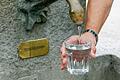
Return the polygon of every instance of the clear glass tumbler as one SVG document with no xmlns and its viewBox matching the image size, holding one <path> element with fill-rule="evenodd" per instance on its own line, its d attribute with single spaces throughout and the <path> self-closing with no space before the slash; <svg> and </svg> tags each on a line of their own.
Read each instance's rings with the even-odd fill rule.
<svg viewBox="0 0 120 80">
<path fill-rule="evenodd" d="M 68 56 L 68 60 L 67 69 L 70 73 L 70 74 L 77 75 L 83 75 L 87 73 L 88 71 L 89 73 L 89 54 L 91 51 L 91 43 L 89 42 L 82 43 L 80 44 L 81 43 L 77 44 L 70 43 L 66 41 L 64 43 L 66 50 L 66 52 Z"/>
</svg>

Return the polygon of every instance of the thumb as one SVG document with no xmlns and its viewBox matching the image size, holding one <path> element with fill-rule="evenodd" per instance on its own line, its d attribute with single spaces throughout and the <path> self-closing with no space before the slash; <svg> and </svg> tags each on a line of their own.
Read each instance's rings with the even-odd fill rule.
<svg viewBox="0 0 120 80">
<path fill-rule="evenodd" d="M 96 48 L 97 47 L 93 46 L 92 45 L 90 55 L 92 58 L 96 58 Z"/>
</svg>

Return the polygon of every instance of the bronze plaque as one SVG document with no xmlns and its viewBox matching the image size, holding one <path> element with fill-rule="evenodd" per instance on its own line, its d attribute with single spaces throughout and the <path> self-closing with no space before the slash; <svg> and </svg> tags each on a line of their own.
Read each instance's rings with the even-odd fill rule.
<svg viewBox="0 0 120 80">
<path fill-rule="evenodd" d="M 20 45 L 18 47 L 19 54 L 20 58 L 24 59 L 25 58 L 29 58 L 38 56 L 42 56 L 48 54 L 48 46 L 49 48 L 48 44 L 49 46 L 48 39 L 44 38 L 41 39 L 31 40 L 20 43 Z"/>
</svg>

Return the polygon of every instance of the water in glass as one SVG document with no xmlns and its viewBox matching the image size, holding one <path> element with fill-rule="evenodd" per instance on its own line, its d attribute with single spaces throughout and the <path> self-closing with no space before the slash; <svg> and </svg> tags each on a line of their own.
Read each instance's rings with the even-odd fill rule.
<svg viewBox="0 0 120 80">
<path fill-rule="evenodd" d="M 90 56 L 88 56 L 91 50 L 91 44 L 90 43 L 76 44 L 71 44 L 66 42 L 65 45 L 65 46 L 67 50 L 68 58 L 68 62 L 67 69 L 70 73 L 71 74 L 78 75 L 82 75 L 88 72 L 89 72 L 89 59 L 88 61 L 89 57 Z"/>
</svg>

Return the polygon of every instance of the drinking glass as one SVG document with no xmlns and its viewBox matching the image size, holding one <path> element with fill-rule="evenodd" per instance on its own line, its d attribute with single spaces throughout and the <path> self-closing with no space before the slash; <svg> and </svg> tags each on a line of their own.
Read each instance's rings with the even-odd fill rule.
<svg viewBox="0 0 120 80">
<path fill-rule="evenodd" d="M 87 73 L 88 71 L 89 73 L 89 57 L 90 59 L 89 54 L 91 51 L 91 43 L 89 42 L 80 43 L 76 44 L 77 43 L 72 43 L 65 41 L 64 43 L 66 50 L 66 52 L 68 56 L 67 62 L 68 62 L 67 66 L 67 70 L 71 73 L 69 74 L 78 75 L 83 75 Z"/>
</svg>

